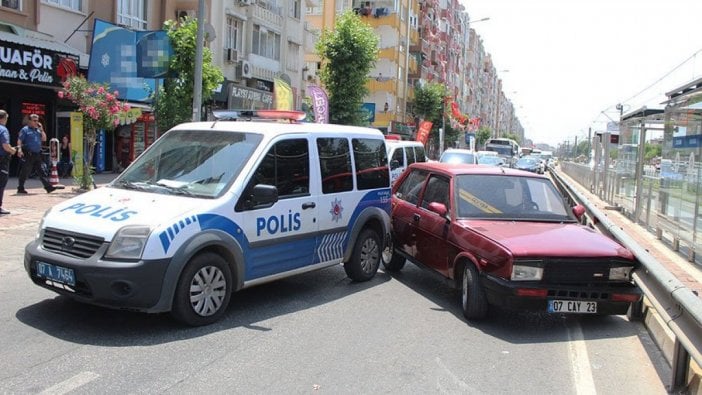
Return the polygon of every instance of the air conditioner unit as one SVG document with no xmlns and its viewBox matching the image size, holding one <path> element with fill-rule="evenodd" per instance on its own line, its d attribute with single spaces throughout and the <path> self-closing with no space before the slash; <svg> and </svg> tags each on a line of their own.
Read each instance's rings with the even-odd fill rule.
<svg viewBox="0 0 702 395">
<path fill-rule="evenodd" d="M 240 62 L 241 76 L 244 78 L 252 78 L 252 68 L 249 62 L 245 60 L 241 60 Z"/>
<path fill-rule="evenodd" d="M 226 62 L 230 63 L 234 63 L 238 61 L 238 53 L 236 49 L 232 48 L 225 48 L 225 53 L 224 55 Z"/>
<path fill-rule="evenodd" d="M 239 0 L 239 4 L 242 6 L 247 6 L 255 4 L 255 0 Z"/>
<path fill-rule="evenodd" d="M 192 9 L 177 9 L 176 12 L 176 20 L 180 20 L 182 18 L 189 17 L 195 19 L 197 18 L 196 10 Z"/>
</svg>

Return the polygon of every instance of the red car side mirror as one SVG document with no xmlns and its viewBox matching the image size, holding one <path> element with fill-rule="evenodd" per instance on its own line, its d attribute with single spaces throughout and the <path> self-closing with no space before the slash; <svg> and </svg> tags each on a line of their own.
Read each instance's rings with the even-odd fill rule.
<svg viewBox="0 0 702 395">
<path fill-rule="evenodd" d="M 431 202 L 430 204 L 429 202 L 428 208 L 429 210 L 436 213 L 442 217 L 447 217 L 448 210 L 444 204 L 442 203 L 435 202 Z"/>
<path fill-rule="evenodd" d="M 572 208 L 573 212 L 577 219 L 580 220 L 584 214 L 586 210 L 584 206 L 580 205 L 577 205 Z"/>
</svg>

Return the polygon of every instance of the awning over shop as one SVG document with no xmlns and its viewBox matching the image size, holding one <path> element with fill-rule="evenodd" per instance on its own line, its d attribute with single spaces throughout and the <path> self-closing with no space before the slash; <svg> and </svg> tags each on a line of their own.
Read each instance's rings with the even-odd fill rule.
<svg viewBox="0 0 702 395">
<path fill-rule="evenodd" d="M 80 60 L 79 65 L 82 68 L 87 68 L 88 65 L 89 55 L 78 50 L 66 44 L 59 42 L 46 40 L 27 36 L 0 31 L 0 40 L 22 45 L 41 48 L 56 52 L 77 56 Z"/>
</svg>

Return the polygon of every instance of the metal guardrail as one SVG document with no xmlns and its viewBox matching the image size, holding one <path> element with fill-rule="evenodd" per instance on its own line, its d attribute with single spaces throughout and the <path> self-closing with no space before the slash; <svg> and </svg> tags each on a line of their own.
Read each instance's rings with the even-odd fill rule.
<svg viewBox="0 0 702 395">
<path fill-rule="evenodd" d="M 690 357 L 702 367 L 702 300 L 676 278 L 632 238 L 604 215 L 581 194 L 558 175 L 557 171 L 551 169 L 551 173 L 556 184 L 572 203 L 580 204 L 586 208 L 586 216 L 588 224 L 609 235 L 631 251 L 641 264 L 641 268 L 637 269 L 633 275 L 634 280 L 644 293 L 658 313 L 675 335 L 674 353 L 672 363 L 671 389 L 678 389 L 686 387 Z M 640 317 L 642 306 L 639 305 L 631 315 Z"/>
</svg>

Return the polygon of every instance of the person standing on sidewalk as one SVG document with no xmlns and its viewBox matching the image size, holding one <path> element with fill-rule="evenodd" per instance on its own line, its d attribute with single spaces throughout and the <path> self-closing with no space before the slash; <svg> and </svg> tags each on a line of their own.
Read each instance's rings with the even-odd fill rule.
<svg viewBox="0 0 702 395">
<path fill-rule="evenodd" d="M 2 208 L 4 191 L 9 177 L 9 168 L 11 157 L 17 150 L 10 145 L 10 137 L 9 132 L 5 125 L 6 125 L 8 118 L 8 113 L 4 110 L 0 110 L 0 186 L 0 215 L 10 214 L 10 212 Z"/>
<path fill-rule="evenodd" d="M 48 180 L 41 167 L 42 162 L 41 149 L 42 143 L 46 141 L 47 137 L 39 121 L 39 117 L 36 113 L 29 116 L 29 123 L 20 130 L 17 142 L 18 158 L 26 158 L 19 175 L 17 194 L 27 194 L 24 185 L 26 180 L 33 170 L 37 173 L 47 193 L 51 193 L 56 189 Z"/>
</svg>

